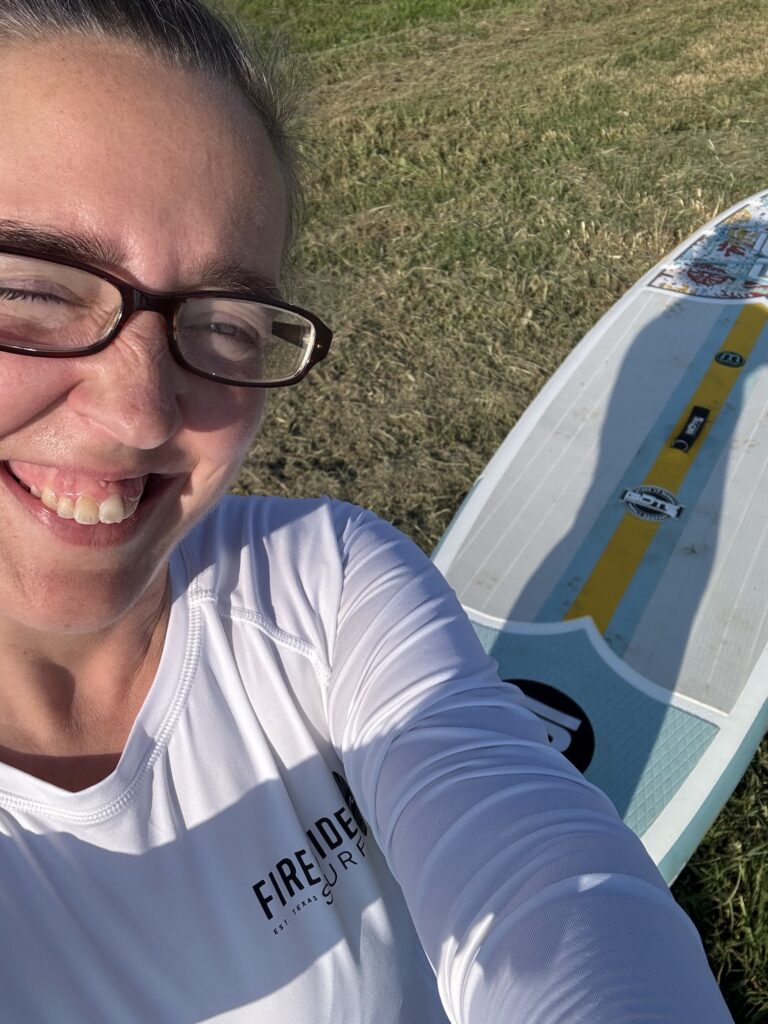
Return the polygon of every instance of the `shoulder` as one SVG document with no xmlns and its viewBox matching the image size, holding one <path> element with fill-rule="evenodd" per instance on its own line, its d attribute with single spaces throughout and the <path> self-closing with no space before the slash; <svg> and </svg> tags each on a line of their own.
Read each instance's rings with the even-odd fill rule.
<svg viewBox="0 0 768 1024">
<path fill-rule="evenodd" d="M 243 550 L 300 564 L 305 553 L 311 549 L 313 565 L 322 554 L 341 556 L 348 538 L 359 531 L 396 531 L 373 513 L 357 506 L 325 497 L 302 499 L 262 496 L 247 497 L 226 495 L 193 530 L 183 543 L 185 557 L 195 572 L 214 561 L 241 558 Z"/>
<path fill-rule="evenodd" d="M 228 607 L 254 608 L 282 627 L 288 620 L 295 629 L 310 618 L 334 619 L 348 582 L 387 571 L 394 566 L 422 569 L 427 557 L 399 531 L 366 509 L 325 497 L 309 499 L 225 496 L 184 540 L 181 549 L 189 588 Z"/>
</svg>

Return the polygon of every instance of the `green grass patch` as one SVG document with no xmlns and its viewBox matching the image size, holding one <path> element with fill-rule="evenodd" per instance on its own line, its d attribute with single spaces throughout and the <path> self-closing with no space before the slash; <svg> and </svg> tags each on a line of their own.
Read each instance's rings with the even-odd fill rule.
<svg viewBox="0 0 768 1024">
<path fill-rule="evenodd" d="M 226 6 L 266 36 L 276 31 L 290 36 L 297 52 L 315 53 L 333 48 L 349 46 L 423 25 L 432 25 L 455 21 L 496 6 L 499 0 L 299 0 L 231 0 Z M 529 8 L 534 0 L 511 0 L 509 7 Z"/>
<path fill-rule="evenodd" d="M 328 493 L 371 507 L 431 550 L 476 476 L 541 386 L 586 331 L 641 274 L 716 212 L 766 185 L 768 10 L 742 0 L 530 0 L 493 5 L 476 0 L 382 0 L 378 2 L 241 0 L 231 4 L 266 33 L 286 28 L 309 57 L 312 171 L 308 223 L 297 261 L 295 297 L 327 318 L 337 331 L 331 356 L 300 388 L 271 395 L 269 415 L 239 481 L 244 490 L 292 494 Z M 695 920 L 735 1019 L 746 1024 L 768 1020 L 767 800 L 768 746 L 764 748 L 674 889 Z"/>
</svg>

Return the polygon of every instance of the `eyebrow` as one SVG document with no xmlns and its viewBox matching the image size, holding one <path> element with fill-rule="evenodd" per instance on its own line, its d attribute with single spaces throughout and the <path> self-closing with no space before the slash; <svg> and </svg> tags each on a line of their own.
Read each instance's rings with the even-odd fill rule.
<svg viewBox="0 0 768 1024">
<path fill-rule="evenodd" d="M 42 257 L 68 259 L 93 264 L 109 271 L 119 271 L 129 263 L 126 250 L 87 232 L 65 232 L 0 218 L 0 243 L 29 249 Z M 227 258 L 215 257 L 209 260 L 196 263 L 193 269 L 194 279 L 201 283 L 188 291 L 212 289 L 257 294 L 266 298 L 281 299 L 280 289 L 273 279 Z"/>
<path fill-rule="evenodd" d="M 112 267 L 118 267 L 128 262 L 125 251 L 90 234 L 77 232 L 63 232 L 26 224 L 22 222 L 0 219 L 0 242 L 33 250 L 43 256 L 54 258 L 70 258 Z"/>
<path fill-rule="evenodd" d="M 227 291 L 239 291 L 257 293 L 262 296 L 277 299 L 282 299 L 281 291 L 273 279 L 253 270 L 246 268 L 234 261 L 223 258 L 215 258 L 195 265 L 195 278 L 204 283 L 206 288 L 212 287 Z"/>
</svg>

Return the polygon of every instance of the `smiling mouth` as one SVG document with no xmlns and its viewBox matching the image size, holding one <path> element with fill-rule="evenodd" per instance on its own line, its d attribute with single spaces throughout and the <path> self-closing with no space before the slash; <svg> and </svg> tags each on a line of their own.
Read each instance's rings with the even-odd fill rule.
<svg viewBox="0 0 768 1024">
<path fill-rule="evenodd" d="M 161 478 L 154 473 L 119 482 L 94 481 L 90 492 L 75 477 L 63 478 L 61 485 L 56 483 L 59 493 L 46 483 L 42 487 L 22 479 L 19 472 L 14 470 L 8 462 L 3 462 L 3 466 L 17 485 L 61 519 L 72 520 L 83 526 L 94 526 L 100 524 L 112 525 L 121 523 L 133 516 L 143 500 L 154 492 Z M 99 490 L 103 493 L 93 493 Z"/>
</svg>

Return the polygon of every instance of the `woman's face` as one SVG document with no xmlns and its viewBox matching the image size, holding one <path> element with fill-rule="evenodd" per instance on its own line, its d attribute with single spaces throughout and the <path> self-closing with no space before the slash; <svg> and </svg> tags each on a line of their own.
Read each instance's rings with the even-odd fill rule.
<svg viewBox="0 0 768 1024">
<path fill-rule="evenodd" d="M 108 349 L 86 358 L 48 359 L 0 353 L 0 630 L 10 622 L 52 632 L 87 632 L 108 627 L 164 585 L 164 568 L 169 552 L 223 493 L 242 460 L 263 412 L 264 391 L 220 385 L 194 376 L 172 361 L 161 316 L 143 311 L 132 318 Z M 281 173 L 265 131 L 239 94 L 194 75 L 167 67 L 120 44 L 73 39 L 0 49 L 0 247 L 21 229 L 41 229 L 71 244 L 74 235 L 102 255 L 89 261 L 150 292 L 227 287 L 231 276 L 278 281 L 287 205 Z M 84 495 L 97 503 L 117 493 L 128 511 L 141 495 L 136 512 L 119 524 L 83 525 L 47 508 L 33 490 Z"/>
</svg>

